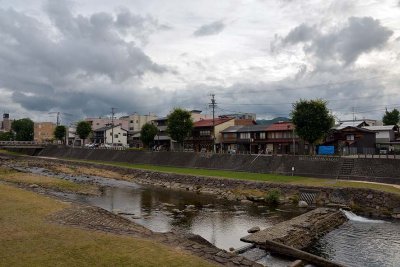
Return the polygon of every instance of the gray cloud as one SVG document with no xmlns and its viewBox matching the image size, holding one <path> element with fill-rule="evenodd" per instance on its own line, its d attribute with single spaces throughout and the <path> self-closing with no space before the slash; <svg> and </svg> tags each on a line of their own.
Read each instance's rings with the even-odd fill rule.
<svg viewBox="0 0 400 267">
<path fill-rule="evenodd" d="M 5 88 L 12 92 L 12 100 L 19 104 L 25 109 L 35 111 L 47 111 L 51 109 L 61 109 L 80 114 L 96 114 L 106 107 L 115 104 L 127 111 L 129 104 L 142 102 L 137 97 L 141 89 L 141 77 L 148 72 L 159 74 L 171 71 L 166 67 L 156 63 L 132 40 L 128 41 L 123 38 L 123 34 L 141 39 L 155 31 L 160 26 L 150 17 L 143 17 L 134 15 L 128 10 L 124 10 L 116 15 L 109 13 L 96 13 L 89 16 L 73 15 L 67 1 L 48 1 L 45 10 L 52 23 L 51 28 L 34 17 L 21 13 L 13 9 L 0 9 L 0 64 L 8 67 L 0 69 L 0 88 Z M 157 89 L 148 91 L 157 93 Z"/>
<path fill-rule="evenodd" d="M 303 50 L 308 54 L 312 55 L 321 60 L 332 60 L 340 62 L 346 65 L 355 62 L 361 54 L 369 52 L 376 49 L 381 49 L 387 42 L 393 32 L 387 28 L 381 25 L 379 20 L 376 20 L 370 17 L 350 17 L 344 27 L 340 29 L 332 29 L 326 33 L 313 27 L 302 24 L 290 31 L 288 35 L 282 38 L 282 44 L 287 45 L 303 43 Z"/>
<path fill-rule="evenodd" d="M 193 34 L 193 35 L 198 37 L 210 35 L 214 35 L 218 34 L 224 30 L 225 26 L 225 24 L 221 21 L 216 21 L 214 22 L 209 24 L 203 25 L 196 30 Z"/>
<path fill-rule="evenodd" d="M 283 39 L 283 43 L 288 44 L 295 44 L 301 42 L 307 42 L 313 39 L 318 33 L 317 29 L 315 27 L 311 27 L 303 23 L 291 30 L 287 36 Z"/>
</svg>

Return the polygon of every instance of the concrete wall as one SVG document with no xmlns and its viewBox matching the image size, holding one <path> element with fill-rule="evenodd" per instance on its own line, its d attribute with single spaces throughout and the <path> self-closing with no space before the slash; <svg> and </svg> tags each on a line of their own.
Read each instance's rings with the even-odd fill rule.
<svg viewBox="0 0 400 267">
<path fill-rule="evenodd" d="M 66 158 L 72 158 L 90 160 L 125 162 L 137 164 L 146 164 L 194 168 L 217 169 L 243 171 L 262 173 L 273 173 L 291 175 L 294 166 L 294 175 L 325 178 L 336 179 L 342 166 L 343 159 L 338 157 L 304 156 L 278 156 L 262 155 L 258 157 L 253 155 L 208 154 L 177 152 L 149 152 L 126 150 L 122 151 L 110 150 L 93 150 L 91 149 L 50 146 L 42 150 L 38 156 Z M 400 184 L 400 159 L 360 159 L 354 159 L 354 166 L 348 179 L 362 180 L 389 183 Z"/>
</svg>

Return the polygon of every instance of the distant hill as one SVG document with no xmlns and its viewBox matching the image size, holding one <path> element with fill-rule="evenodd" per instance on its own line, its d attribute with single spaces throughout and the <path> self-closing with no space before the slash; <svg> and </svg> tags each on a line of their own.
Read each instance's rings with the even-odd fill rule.
<svg viewBox="0 0 400 267">
<path fill-rule="evenodd" d="M 269 120 L 256 120 L 257 124 L 262 125 L 268 125 L 281 121 L 290 121 L 290 119 L 285 117 L 279 117 Z"/>
</svg>

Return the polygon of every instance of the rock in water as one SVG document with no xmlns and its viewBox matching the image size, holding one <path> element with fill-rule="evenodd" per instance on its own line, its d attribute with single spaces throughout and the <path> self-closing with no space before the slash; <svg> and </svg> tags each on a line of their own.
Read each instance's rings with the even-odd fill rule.
<svg viewBox="0 0 400 267">
<path fill-rule="evenodd" d="M 309 206 L 307 202 L 303 201 L 299 201 L 298 206 L 298 207 L 303 208 L 305 208 Z"/>
<path fill-rule="evenodd" d="M 255 233 L 259 231 L 260 231 L 260 227 L 257 226 L 255 227 L 250 228 L 247 232 L 250 233 Z"/>
</svg>

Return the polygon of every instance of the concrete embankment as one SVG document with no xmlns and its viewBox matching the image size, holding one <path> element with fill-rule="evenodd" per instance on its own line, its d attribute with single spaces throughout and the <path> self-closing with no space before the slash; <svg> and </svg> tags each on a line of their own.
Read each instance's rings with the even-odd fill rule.
<svg viewBox="0 0 400 267">
<path fill-rule="evenodd" d="M 241 238 L 242 241 L 255 244 L 266 249 L 268 251 L 302 260 L 305 262 L 313 264 L 317 266 L 328 266 L 337 267 L 342 265 L 332 262 L 322 258 L 303 251 L 301 251 L 309 246 L 318 238 L 336 228 L 348 220 L 344 213 L 339 210 L 324 208 L 318 208 L 316 209 L 284 222 L 278 224 L 266 229 Z"/>
<path fill-rule="evenodd" d="M 264 245 L 267 240 L 277 242 L 301 250 L 306 248 L 312 244 L 316 239 L 324 234 L 329 232 L 347 221 L 347 217 L 339 210 L 326 208 L 318 208 L 311 211 L 284 222 L 278 224 L 266 229 L 241 238 L 242 241 L 249 243 L 254 243 L 260 245 Z"/>
<path fill-rule="evenodd" d="M 241 155 L 217 154 L 209 154 L 181 152 L 152 152 L 125 150 L 126 151 L 106 150 L 98 150 L 66 147 L 48 146 L 37 154 L 41 156 L 93 160 L 120 162 L 125 162 L 139 164 L 148 164 L 179 167 L 232 170 L 265 173 L 274 173 L 288 175 L 292 175 L 292 167 L 294 167 L 294 175 L 313 177 L 330 178 L 335 179 L 339 177 L 340 179 L 361 180 L 386 183 L 400 184 L 400 159 L 345 158 L 329 156 L 301 156 Z M 23 152 L 20 148 L 17 152 Z M 33 151 L 26 151 L 31 154 Z"/>
</svg>

